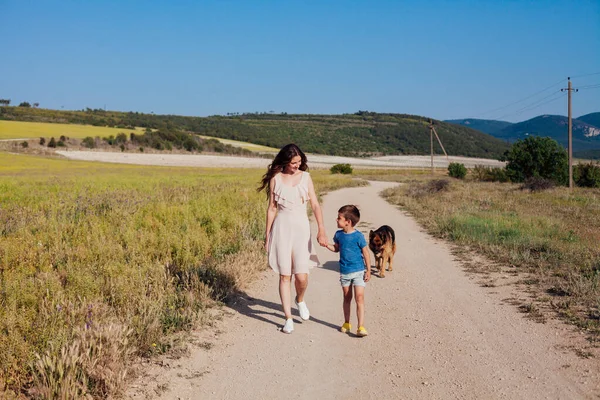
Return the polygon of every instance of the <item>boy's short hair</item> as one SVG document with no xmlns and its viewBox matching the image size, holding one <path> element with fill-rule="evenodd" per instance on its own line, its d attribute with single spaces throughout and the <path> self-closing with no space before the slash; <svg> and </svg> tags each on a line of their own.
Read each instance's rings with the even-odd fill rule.
<svg viewBox="0 0 600 400">
<path fill-rule="evenodd" d="M 360 218 L 360 213 L 358 209 L 355 205 L 346 205 L 341 207 L 338 211 L 338 213 L 342 215 L 345 219 L 351 221 L 353 227 L 359 222 Z"/>
</svg>

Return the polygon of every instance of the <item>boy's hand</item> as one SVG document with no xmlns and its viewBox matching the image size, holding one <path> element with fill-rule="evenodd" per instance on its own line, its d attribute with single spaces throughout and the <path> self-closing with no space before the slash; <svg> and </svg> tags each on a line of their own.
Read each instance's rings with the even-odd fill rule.
<svg viewBox="0 0 600 400">
<path fill-rule="evenodd" d="M 364 281 L 367 282 L 369 281 L 371 277 L 371 273 L 370 268 L 366 270 L 364 278 Z"/>
</svg>

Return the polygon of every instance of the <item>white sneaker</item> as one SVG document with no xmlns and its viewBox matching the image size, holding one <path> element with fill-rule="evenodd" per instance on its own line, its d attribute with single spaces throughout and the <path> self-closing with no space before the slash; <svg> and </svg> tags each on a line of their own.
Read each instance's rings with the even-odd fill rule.
<svg viewBox="0 0 600 400">
<path fill-rule="evenodd" d="M 310 317 L 309 308 L 308 310 L 307 306 L 305 302 L 297 302 L 297 299 L 295 299 L 295 303 L 297 306 L 299 313 L 300 317 L 304 320 L 308 320 Z"/>
<path fill-rule="evenodd" d="M 289 334 L 293 332 L 294 328 L 294 323 L 292 318 L 288 318 L 290 319 L 286 319 L 286 321 L 282 329 L 282 332 Z"/>
</svg>

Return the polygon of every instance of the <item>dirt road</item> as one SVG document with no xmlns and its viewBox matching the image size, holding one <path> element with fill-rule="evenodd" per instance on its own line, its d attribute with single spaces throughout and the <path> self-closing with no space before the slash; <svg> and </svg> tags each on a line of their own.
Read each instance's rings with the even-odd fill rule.
<svg viewBox="0 0 600 400">
<path fill-rule="evenodd" d="M 283 319 L 277 291 L 277 276 L 269 271 L 229 308 L 225 308 L 226 315 L 216 326 L 195 334 L 197 344 L 189 357 L 164 361 L 163 366 L 148 367 L 128 393 L 130 398 L 183 399 L 339 399 L 345 398 L 414 399 L 565 399 L 598 398 L 600 394 L 600 370 L 598 358 L 580 358 L 572 348 L 584 343 L 584 337 L 556 320 L 542 325 L 527 318 L 504 300 L 514 295 L 512 285 L 503 285 L 501 276 L 496 287 L 483 287 L 455 261 L 448 245 L 424 233 L 412 219 L 379 197 L 377 193 L 391 184 L 374 182 L 368 187 L 344 189 L 325 195 L 323 206 L 328 236 L 333 237 L 338 207 L 349 202 L 361 208 L 362 220 L 358 228 L 365 233 L 386 223 L 396 230 L 398 245 L 394 270 L 383 279 L 374 276 L 366 290 L 366 326 L 370 334 L 366 339 L 340 333 L 337 329 L 342 322 L 341 291 L 338 281 L 336 254 L 320 248 L 319 254 L 323 267 L 312 270 L 306 300 L 311 312 L 311 320 L 302 323 L 296 312 L 295 330 L 290 336 L 279 332 Z"/>
</svg>

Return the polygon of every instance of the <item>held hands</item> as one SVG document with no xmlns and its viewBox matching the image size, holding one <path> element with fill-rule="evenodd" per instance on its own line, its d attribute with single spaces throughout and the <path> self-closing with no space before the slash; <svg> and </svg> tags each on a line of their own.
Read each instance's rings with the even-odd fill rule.
<svg viewBox="0 0 600 400">
<path fill-rule="evenodd" d="M 320 246 L 321 245 L 323 247 L 327 247 L 329 243 L 328 240 L 326 233 L 322 231 L 319 231 L 317 235 L 317 240 Z"/>
</svg>

